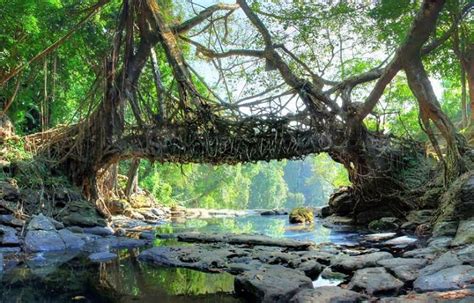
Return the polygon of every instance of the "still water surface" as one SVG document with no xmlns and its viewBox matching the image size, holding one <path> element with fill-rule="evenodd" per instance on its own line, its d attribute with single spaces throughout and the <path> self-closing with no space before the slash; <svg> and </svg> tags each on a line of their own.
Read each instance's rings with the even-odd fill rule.
<svg viewBox="0 0 474 303">
<path fill-rule="evenodd" d="M 49 255 L 37 255 L 32 258 L 22 260 L 19 266 L 0 274 L 0 302 L 27 302 L 117 302 L 121 303 L 132 302 L 203 302 L 244 302 L 233 295 L 233 277 L 227 273 L 215 274 L 203 273 L 189 269 L 157 267 L 137 262 L 138 250 L 120 250 L 118 259 L 109 263 L 98 264 L 89 262 L 87 256 L 71 254 Z M 358 240 L 358 234 L 351 232 L 339 232 L 323 227 L 316 221 L 313 226 L 302 227 L 287 224 L 287 216 L 264 217 L 260 216 L 245 216 L 247 217 L 208 219 L 193 219 L 180 222 L 168 223 L 157 227 L 157 233 L 162 234 L 189 231 L 213 232 L 257 233 L 271 236 L 305 240 L 311 240 L 315 242 L 354 243 Z M 154 245 L 177 245 L 172 241 L 156 240 Z"/>
</svg>

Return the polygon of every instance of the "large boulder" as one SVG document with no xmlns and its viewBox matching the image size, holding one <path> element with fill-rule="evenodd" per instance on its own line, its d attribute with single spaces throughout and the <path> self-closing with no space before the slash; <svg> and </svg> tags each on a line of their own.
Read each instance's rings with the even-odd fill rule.
<svg viewBox="0 0 474 303">
<path fill-rule="evenodd" d="M 58 233 L 57 231 L 39 230 L 31 230 L 27 232 L 25 239 L 25 249 L 29 252 L 62 251 L 66 249 L 65 243 Z"/>
<path fill-rule="evenodd" d="M 47 217 L 42 214 L 38 214 L 40 215 L 34 215 L 28 225 L 27 230 L 31 231 L 32 230 L 42 230 L 47 231 L 56 230 L 55 226 L 50 218 Z"/>
<path fill-rule="evenodd" d="M 345 289 L 335 286 L 324 286 L 311 289 L 304 289 L 298 292 L 290 301 L 290 303 L 334 303 L 338 302 L 351 303 L 357 303 L 362 301 L 368 299 L 367 296 L 361 294 L 350 290 Z"/>
<path fill-rule="evenodd" d="M 291 211 L 289 215 L 289 222 L 292 223 L 313 223 L 314 221 L 314 213 L 312 209 L 310 208 L 303 207 L 299 207 L 292 210 Z"/>
<path fill-rule="evenodd" d="M 287 302 L 299 291 L 304 288 L 312 288 L 312 281 L 302 273 L 298 271 L 286 268 L 282 266 L 271 266 L 260 269 L 248 271 L 243 273 L 235 278 L 234 286 L 236 293 L 254 302 Z"/>
<path fill-rule="evenodd" d="M 393 258 L 392 254 L 385 252 L 375 252 L 372 253 L 354 256 L 350 256 L 345 254 L 341 254 L 337 256 L 332 260 L 331 265 L 332 270 L 341 272 L 346 273 L 350 273 L 355 270 L 367 267 L 373 267 L 378 266 L 378 261 L 385 259 Z"/>
<path fill-rule="evenodd" d="M 427 275 L 420 275 L 420 277 L 414 281 L 413 285 L 415 290 L 423 292 L 430 291 L 440 291 L 461 289 L 470 288 L 474 287 L 474 267 L 469 265 L 456 265 L 458 266 L 449 267 Z"/>
<path fill-rule="evenodd" d="M 348 286 L 351 289 L 357 291 L 364 291 L 371 295 L 387 295 L 391 294 L 396 295 L 400 290 L 403 287 L 404 283 L 394 277 L 390 274 L 382 267 L 376 267 L 372 268 L 367 268 L 361 269 L 356 271 Z"/>
<path fill-rule="evenodd" d="M 468 220 L 465 220 L 461 221 L 459 225 L 454 239 L 451 244 L 455 246 L 459 245 L 470 244 L 474 244 L 474 217 L 473 217 Z"/>
<path fill-rule="evenodd" d="M 350 188 L 346 187 L 343 187 L 333 194 L 331 196 L 329 199 L 330 212 L 337 215 L 344 216 L 351 214 L 353 211 L 355 204 Z"/>
</svg>

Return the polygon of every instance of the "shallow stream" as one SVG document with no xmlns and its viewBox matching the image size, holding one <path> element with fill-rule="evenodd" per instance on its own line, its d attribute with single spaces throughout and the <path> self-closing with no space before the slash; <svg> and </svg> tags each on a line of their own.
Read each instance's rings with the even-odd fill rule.
<svg viewBox="0 0 474 303">
<path fill-rule="evenodd" d="M 56 255 L 37 254 L 23 259 L 15 266 L 7 264 L 5 271 L 0 277 L 0 303 L 19 302 L 23 303 L 34 302 L 176 302 L 244 302 L 233 295 L 233 276 L 225 273 L 219 274 L 204 273 L 189 269 L 157 267 L 136 261 L 140 250 L 118 250 L 119 259 L 108 263 L 91 263 L 85 255 L 65 254 Z M 239 233 L 258 233 L 271 236 L 313 241 L 317 243 L 330 242 L 341 244 L 358 243 L 359 233 L 341 231 L 325 228 L 317 221 L 311 226 L 288 225 L 286 216 L 271 216 L 267 217 L 258 215 L 233 218 L 194 219 L 182 220 L 157 226 L 157 234 L 165 234 L 188 231 Z M 156 239 L 153 245 L 175 245 L 177 241 Z M 329 282 L 317 280 L 317 284 Z"/>
</svg>

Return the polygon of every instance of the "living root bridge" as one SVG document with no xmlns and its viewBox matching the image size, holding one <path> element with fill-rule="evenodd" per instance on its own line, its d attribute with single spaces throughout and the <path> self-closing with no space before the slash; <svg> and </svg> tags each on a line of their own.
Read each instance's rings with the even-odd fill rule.
<svg viewBox="0 0 474 303">
<path fill-rule="evenodd" d="M 238 132 L 232 133 L 194 133 L 184 126 L 175 126 L 148 130 L 138 134 L 131 134 L 116 142 L 105 154 L 103 160 L 105 165 L 116 162 L 122 159 L 135 157 L 148 159 L 152 161 L 182 163 L 232 164 L 247 162 L 301 158 L 306 155 L 323 151 L 322 143 L 326 140 L 310 129 L 304 130 L 286 129 L 282 131 L 272 129 L 268 132 L 258 133 L 248 136 Z"/>
</svg>

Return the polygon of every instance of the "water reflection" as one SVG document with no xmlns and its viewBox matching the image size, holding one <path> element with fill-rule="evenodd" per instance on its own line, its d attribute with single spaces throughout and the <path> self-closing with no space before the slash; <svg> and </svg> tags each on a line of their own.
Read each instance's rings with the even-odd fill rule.
<svg viewBox="0 0 474 303">
<path fill-rule="evenodd" d="M 228 274 L 209 274 L 181 268 L 159 268 L 138 262 L 136 258 L 138 251 L 134 250 L 120 250 L 119 259 L 109 263 L 96 264 L 88 262 L 85 256 L 74 257 L 71 261 L 64 257 L 65 263 L 59 264 L 58 262 L 35 266 L 25 263 L 6 272 L 0 279 L 0 302 L 89 302 L 241 302 L 233 297 L 233 277 Z M 37 275 L 38 268 L 42 268 L 41 274 Z M 44 256 L 48 258 L 54 256 Z"/>
<path fill-rule="evenodd" d="M 279 238 L 283 237 L 301 240 L 309 240 L 318 243 L 330 242 L 340 244 L 353 244 L 358 242 L 361 233 L 345 231 L 338 231 L 324 227 L 318 219 L 311 225 L 297 224 L 289 224 L 286 216 L 277 216 L 267 217 L 266 216 L 249 216 L 230 218 L 196 219 L 190 219 L 179 222 L 174 222 L 162 225 L 156 228 L 159 234 L 165 234 L 194 231 L 208 233 L 257 233 Z"/>
</svg>

